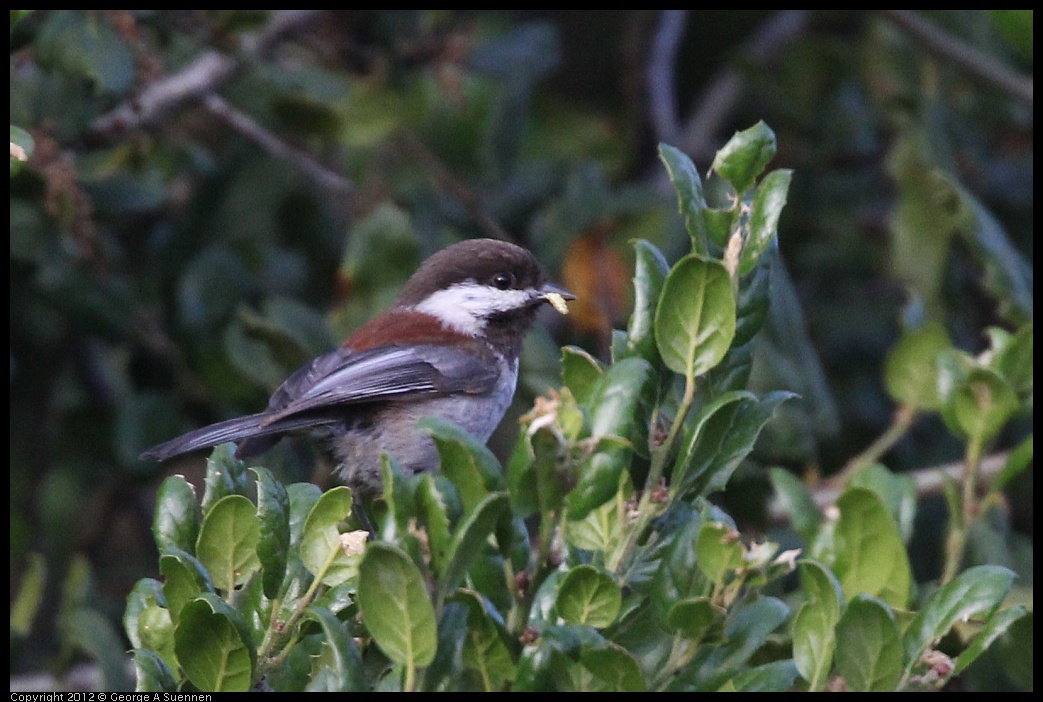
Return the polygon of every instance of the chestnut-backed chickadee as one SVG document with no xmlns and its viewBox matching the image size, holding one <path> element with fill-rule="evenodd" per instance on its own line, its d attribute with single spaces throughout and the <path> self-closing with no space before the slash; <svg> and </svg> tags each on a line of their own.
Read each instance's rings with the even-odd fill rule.
<svg viewBox="0 0 1043 702">
<path fill-rule="evenodd" d="M 431 437 L 417 428 L 417 421 L 430 415 L 451 420 L 485 443 L 509 408 L 516 387 L 519 355 L 523 340 L 543 302 L 548 302 L 560 312 L 567 313 L 566 301 L 574 295 L 546 281 L 534 256 L 523 248 L 499 240 L 479 239 L 456 243 L 428 258 L 406 284 L 393 308 L 354 331 L 340 348 L 320 356 L 291 375 L 273 394 L 265 411 L 203 427 L 145 451 L 141 457 L 162 460 L 194 450 L 233 441 L 238 443 L 236 455 L 244 459 L 264 452 L 285 434 L 304 430 L 325 440 L 335 459 L 338 476 L 345 484 L 369 494 L 379 492 L 381 454 L 386 452 L 411 473 L 437 468 L 439 459 Z"/>
</svg>

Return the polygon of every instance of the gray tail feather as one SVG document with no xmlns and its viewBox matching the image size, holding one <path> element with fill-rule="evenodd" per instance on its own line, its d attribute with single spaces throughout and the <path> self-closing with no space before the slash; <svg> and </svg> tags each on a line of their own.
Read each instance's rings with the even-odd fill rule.
<svg viewBox="0 0 1043 702">
<path fill-rule="evenodd" d="M 263 426 L 263 421 L 271 417 L 270 413 L 258 413 L 219 422 L 187 433 L 179 437 L 152 447 L 141 454 L 141 459 L 163 460 L 199 449 L 216 446 L 228 442 L 236 442 L 257 437 L 268 437 L 310 427 L 327 424 L 333 421 L 327 418 L 315 416 L 290 416 Z M 268 448 L 273 442 L 247 442 L 259 447 Z M 245 453 L 252 455 L 261 451 L 252 450 Z"/>
</svg>

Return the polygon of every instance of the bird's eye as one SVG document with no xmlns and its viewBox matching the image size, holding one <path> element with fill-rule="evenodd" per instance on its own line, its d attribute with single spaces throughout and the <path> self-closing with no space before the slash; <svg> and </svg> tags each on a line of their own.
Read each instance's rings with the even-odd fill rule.
<svg viewBox="0 0 1043 702">
<path fill-rule="evenodd" d="M 497 289 L 506 290 L 512 287 L 514 281 L 513 276 L 507 273 L 498 273 L 492 277 L 492 283 Z"/>
</svg>

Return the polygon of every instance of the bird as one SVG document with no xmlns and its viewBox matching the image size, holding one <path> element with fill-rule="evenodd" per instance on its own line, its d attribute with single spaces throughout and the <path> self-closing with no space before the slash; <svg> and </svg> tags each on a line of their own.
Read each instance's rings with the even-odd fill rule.
<svg viewBox="0 0 1043 702">
<path fill-rule="evenodd" d="M 403 287 L 393 306 L 355 330 L 339 347 L 304 364 L 273 393 L 265 410 L 202 427 L 143 451 L 141 459 L 161 461 L 200 449 L 235 441 L 237 458 L 248 459 L 260 455 L 288 434 L 305 433 L 317 438 L 333 459 L 335 477 L 364 496 L 380 494 L 382 454 L 388 454 L 410 475 L 438 468 L 439 458 L 432 437 L 417 425 L 426 416 L 452 421 L 485 444 L 511 404 L 517 383 L 519 357 L 524 338 L 545 302 L 564 315 L 575 295 L 547 280 L 535 256 L 523 247 L 497 239 L 467 239 L 448 246 L 427 258 Z"/>
</svg>

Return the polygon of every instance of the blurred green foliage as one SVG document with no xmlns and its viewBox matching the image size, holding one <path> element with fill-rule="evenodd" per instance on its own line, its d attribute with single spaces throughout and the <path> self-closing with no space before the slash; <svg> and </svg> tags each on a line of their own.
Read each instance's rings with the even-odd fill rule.
<svg viewBox="0 0 1043 702">
<path fill-rule="evenodd" d="M 113 670 L 103 638 L 76 633 L 119 621 L 127 592 L 157 561 L 149 530 L 156 487 L 172 471 L 203 482 L 199 457 L 164 466 L 138 461 L 141 449 L 191 427 L 257 409 L 289 371 L 386 306 L 420 259 L 460 237 L 508 235 L 535 251 L 549 271 L 591 304 L 569 327 L 538 330 L 527 345 L 515 409 L 491 444 L 504 457 L 534 396 L 558 381 L 558 343 L 579 343 L 604 360 L 630 309 L 613 291 L 627 288 L 634 238 L 653 242 L 673 264 L 691 244 L 655 151 L 668 127 L 653 120 L 648 105 L 664 93 L 675 97 L 678 139 L 670 142 L 706 173 L 716 150 L 734 131 L 764 119 L 775 131 L 779 152 L 771 166 L 793 171 L 770 288 L 770 321 L 748 366 L 752 388 L 792 390 L 804 399 L 783 403 L 722 497 L 733 513 L 763 528 L 766 464 L 783 465 L 806 478 L 833 474 L 889 427 L 900 393 L 888 392 L 883 369 L 898 339 L 926 325 L 941 325 L 955 347 L 972 356 L 1003 345 L 998 333 L 1017 334 L 1032 317 L 1032 104 L 975 62 L 1032 85 L 1032 11 L 931 11 L 918 15 L 971 60 L 950 61 L 888 11 L 694 11 L 687 14 L 670 72 L 652 70 L 649 53 L 664 31 L 659 12 L 280 11 L 11 11 L 11 567 L 21 591 L 73 597 L 84 616 L 21 609 L 12 637 L 12 669 L 64 671 L 86 651 Z M 1028 409 L 1005 424 L 982 449 L 1030 448 L 992 519 L 970 532 L 968 550 L 982 561 L 999 552 L 1031 588 L 1031 384 Z M 925 414 L 886 453 L 887 466 L 900 471 L 960 459 L 964 446 L 937 415 Z M 918 581 L 939 575 L 943 510 L 922 509 L 910 548 Z M 1004 642 L 963 676 L 971 689 L 1031 688 L 1031 679 L 1006 663 Z M 265 463 L 290 481 L 326 479 L 307 443 L 283 443 Z M 703 183 L 709 209 L 728 209 L 717 176 Z"/>
</svg>

